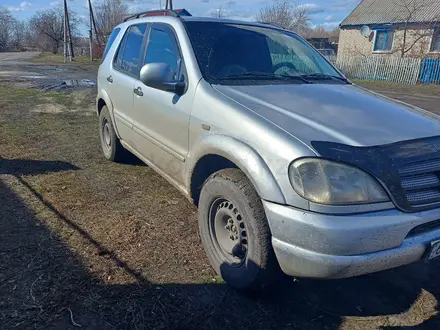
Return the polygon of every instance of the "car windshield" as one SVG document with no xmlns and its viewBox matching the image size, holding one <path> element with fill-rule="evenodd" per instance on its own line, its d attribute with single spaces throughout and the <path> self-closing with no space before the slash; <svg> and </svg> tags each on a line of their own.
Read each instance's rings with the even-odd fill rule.
<svg viewBox="0 0 440 330">
<path fill-rule="evenodd" d="M 346 82 L 340 74 L 322 55 L 296 34 L 275 28 L 224 22 L 206 22 L 186 21 L 186 27 L 202 74 L 207 81 L 211 83 L 231 84 L 238 81 L 246 81 L 246 83 L 271 83 L 276 80 L 284 82 L 303 83 L 313 83 L 320 79 L 337 83 L 342 83 Z"/>
</svg>

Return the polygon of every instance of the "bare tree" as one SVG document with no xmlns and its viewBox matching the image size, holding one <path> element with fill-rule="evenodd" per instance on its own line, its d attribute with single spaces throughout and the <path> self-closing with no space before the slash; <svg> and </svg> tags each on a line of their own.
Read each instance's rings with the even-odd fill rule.
<svg viewBox="0 0 440 330">
<path fill-rule="evenodd" d="M 235 2 L 233 1 L 230 1 L 226 2 L 226 5 L 222 4 L 216 9 L 212 10 L 211 12 L 211 16 L 217 18 L 228 18 L 231 16 L 227 13 L 230 13 L 230 9 L 233 4 L 235 4 Z"/>
<path fill-rule="evenodd" d="M 220 4 L 219 8 L 215 9 L 211 12 L 211 16 L 217 18 L 227 18 L 227 15 L 225 10 L 222 4 L 221 6 Z"/>
<path fill-rule="evenodd" d="M 15 20 L 12 25 L 11 28 L 12 30 L 10 42 L 10 47 L 14 50 L 22 50 L 24 46 L 25 41 L 28 28 L 26 22 L 22 21 Z"/>
<path fill-rule="evenodd" d="M 395 20 L 399 20 L 403 17 L 402 27 L 403 35 L 397 50 L 400 54 L 401 57 L 404 57 L 412 51 L 413 51 L 417 44 L 426 47 L 430 37 L 432 37 L 434 29 L 440 21 L 440 17 L 436 17 L 430 21 L 414 28 L 414 22 L 417 22 L 421 13 L 429 9 L 435 0 L 394 0 L 394 2 L 399 9 L 397 12 L 400 17 Z"/>
<path fill-rule="evenodd" d="M 104 0 L 103 2 L 96 6 L 94 12 L 96 28 L 100 35 L 100 39 L 104 39 L 103 42 L 105 42 L 107 38 L 111 33 L 115 26 L 121 23 L 129 14 L 128 6 L 124 2 L 120 0 Z"/>
<path fill-rule="evenodd" d="M 309 24 L 310 20 L 309 15 L 309 8 L 303 5 L 299 5 L 293 0 L 275 0 L 273 4 L 267 6 L 261 9 L 256 16 L 256 21 L 264 23 L 273 24 L 298 33 L 303 34 L 309 30 Z"/>
<path fill-rule="evenodd" d="M 29 34 L 28 38 L 34 42 L 36 46 L 43 50 L 49 50 L 55 54 L 60 50 L 63 43 L 64 25 L 64 15 L 62 7 L 38 12 L 31 17 L 29 23 Z M 73 12 L 69 12 L 69 17 L 71 28 L 72 38 L 77 35 L 77 30 L 78 20 Z"/>
<path fill-rule="evenodd" d="M 8 50 L 11 41 L 12 35 L 12 27 L 15 22 L 15 20 L 12 16 L 10 12 L 7 8 L 0 6 L 0 52 Z"/>
</svg>

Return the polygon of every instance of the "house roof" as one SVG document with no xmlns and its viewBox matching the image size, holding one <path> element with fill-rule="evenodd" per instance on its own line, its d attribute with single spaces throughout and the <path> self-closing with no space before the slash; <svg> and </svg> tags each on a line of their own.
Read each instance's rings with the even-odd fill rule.
<svg viewBox="0 0 440 330">
<path fill-rule="evenodd" d="M 403 23 L 407 21 L 411 23 L 440 22 L 440 0 L 362 0 L 349 16 L 340 24 L 341 27 L 350 26 L 354 26 L 374 24 L 384 24 Z"/>
<path fill-rule="evenodd" d="M 177 14 L 181 15 L 190 16 L 192 15 L 185 9 L 176 9 L 174 10 Z"/>
</svg>

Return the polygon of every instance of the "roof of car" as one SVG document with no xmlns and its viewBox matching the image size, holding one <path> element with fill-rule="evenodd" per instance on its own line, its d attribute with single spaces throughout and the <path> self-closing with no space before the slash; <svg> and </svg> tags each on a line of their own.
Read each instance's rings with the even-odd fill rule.
<svg viewBox="0 0 440 330">
<path fill-rule="evenodd" d="M 273 27 L 278 29 L 282 29 L 281 28 L 275 25 L 268 24 L 256 22 L 239 20 L 235 20 L 222 18 L 204 17 L 187 16 L 183 16 L 178 18 L 188 22 L 204 22 L 219 23 L 240 24 L 259 26 L 267 27 L 268 26 Z"/>
<path fill-rule="evenodd" d="M 166 21 L 168 20 L 172 20 L 176 19 L 181 20 L 188 22 L 205 22 L 218 23 L 241 24 L 260 26 L 265 27 L 269 26 L 275 28 L 282 29 L 279 27 L 274 25 L 268 24 L 249 21 L 237 20 L 228 19 L 222 18 L 206 17 L 186 16 L 187 15 L 180 16 L 158 15 L 149 15 L 147 14 L 141 17 L 135 18 L 128 21 L 123 22 L 129 22 L 130 26 L 134 21 L 138 22 L 144 20 L 150 21 L 151 20 L 160 20 L 162 19 Z M 154 14 L 154 10 L 150 13 Z"/>
<path fill-rule="evenodd" d="M 206 22 L 238 22 L 242 23 L 245 21 L 227 19 L 223 18 L 205 17 L 187 16 L 181 16 L 180 18 L 186 21 Z M 251 24 L 254 22 L 245 22 Z"/>
<path fill-rule="evenodd" d="M 283 29 L 283 27 L 272 24 L 238 20 L 234 20 L 222 18 L 208 17 L 197 17 L 193 16 L 185 9 L 165 10 L 160 9 L 156 10 L 152 10 L 131 15 L 127 16 L 122 23 L 131 22 L 127 25 L 131 25 L 133 21 L 138 22 L 143 20 L 152 21 L 150 20 L 160 21 L 162 17 L 166 21 L 170 19 L 178 19 L 182 21 L 191 22 L 205 22 L 218 23 L 241 24 L 259 26 L 266 27 L 268 26 L 279 29 Z"/>
</svg>

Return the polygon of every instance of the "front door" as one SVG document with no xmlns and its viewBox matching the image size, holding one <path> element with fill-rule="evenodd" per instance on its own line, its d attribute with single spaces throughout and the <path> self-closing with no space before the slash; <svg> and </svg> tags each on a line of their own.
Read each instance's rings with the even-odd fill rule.
<svg viewBox="0 0 440 330">
<path fill-rule="evenodd" d="M 147 86 L 137 80 L 134 87 L 138 92 L 134 98 L 134 115 L 133 130 L 137 136 L 135 142 L 137 150 L 152 163 L 179 183 L 183 182 L 182 170 L 189 146 L 189 122 L 193 96 L 188 92 L 180 97 L 174 93 L 156 89 Z M 142 64 L 155 63 L 165 63 L 171 66 L 175 73 L 175 79 L 181 78 L 188 79 L 185 73 L 184 63 L 181 54 L 176 36 L 171 26 L 165 24 L 155 23 L 151 25 L 145 57 Z"/>
</svg>

